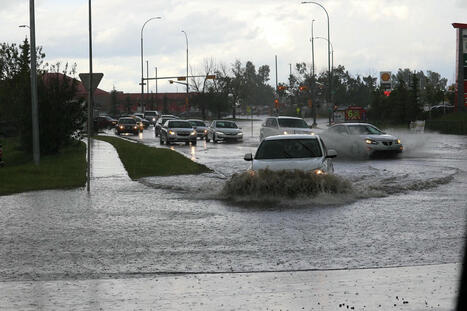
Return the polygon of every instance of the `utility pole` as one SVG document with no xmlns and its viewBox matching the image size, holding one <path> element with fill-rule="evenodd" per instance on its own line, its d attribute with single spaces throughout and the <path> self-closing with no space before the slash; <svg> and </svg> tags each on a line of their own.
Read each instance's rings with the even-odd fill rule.
<svg viewBox="0 0 467 311">
<path fill-rule="evenodd" d="M 30 38 L 31 42 L 30 44 L 31 66 L 30 78 L 31 82 L 31 91 L 32 113 L 32 123 L 33 145 L 33 157 L 34 163 L 37 167 L 40 163 L 40 155 L 39 126 L 38 109 L 37 86 L 37 72 L 36 55 L 35 32 L 35 15 L 34 0 L 30 0 Z"/>
</svg>

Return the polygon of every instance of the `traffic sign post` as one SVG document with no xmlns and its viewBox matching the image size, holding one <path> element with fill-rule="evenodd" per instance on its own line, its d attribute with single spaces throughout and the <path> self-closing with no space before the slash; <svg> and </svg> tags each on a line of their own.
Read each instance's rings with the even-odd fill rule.
<svg viewBox="0 0 467 311">
<path fill-rule="evenodd" d="M 103 76 L 103 73 L 92 73 L 92 62 L 91 60 L 90 64 L 91 73 L 84 73 L 78 74 L 82 82 L 84 87 L 88 93 L 88 130 L 87 163 L 87 191 L 90 192 L 90 176 L 91 172 L 90 168 L 91 162 L 91 138 L 93 130 L 93 110 L 93 93 L 99 84 Z M 90 35 L 91 37 L 91 30 Z M 90 59 L 92 60 L 91 56 Z"/>
</svg>

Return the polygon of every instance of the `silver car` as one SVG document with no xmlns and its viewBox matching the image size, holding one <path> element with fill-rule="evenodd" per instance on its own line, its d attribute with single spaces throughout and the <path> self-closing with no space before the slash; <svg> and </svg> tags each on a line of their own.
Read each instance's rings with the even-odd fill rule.
<svg viewBox="0 0 467 311">
<path fill-rule="evenodd" d="M 278 170 L 297 170 L 310 171 L 319 175 L 334 172 L 333 164 L 331 159 L 337 156 L 336 150 L 327 150 L 321 138 L 316 135 L 295 135 L 280 135 L 267 137 L 263 140 L 258 148 L 254 157 L 251 153 L 247 153 L 243 158 L 247 161 L 252 161 L 251 169 L 257 171 L 261 169 Z"/>
<path fill-rule="evenodd" d="M 366 123 L 340 123 L 332 126 L 321 134 L 328 147 L 335 149 L 341 154 L 345 154 L 350 156 L 367 157 L 380 153 L 389 153 L 396 154 L 401 153 L 404 149 L 400 139 L 395 136 L 385 133 L 372 124 Z"/>
<path fill-rule="evenodd" d="M 306 122 L 306 121 L 301 118 L 293 117 L 281 116 L 276 117 L 269 117 L 265 120 L 261 126 L 260 131 L 260 141 L 267 137 L 275 135 L 300 134 L 311 134 L 314 132 L 312 130 Z"/>
<path fill-rule="evenodd" d="M 205 138 L 208 143 L 211 139 L 215 143 L 219 141 L 241 141 L 243 138 L 243 134 L 242 129 L 238 127 L 236 123 L 232 121 L 222 120 L 213 120 L 207 131 L 207 136 L 206 134 Z"/>
<path fill-rule="evenodd" d="M 196 119 L 188 119 L 190 120 L 186 120 L 191 123 L 193 127 L 197 132 L 197 137 L 203 139 L 204 139 L 207 134 L 208 128 L 208 127 L 204 121 Z"/>
</svg>

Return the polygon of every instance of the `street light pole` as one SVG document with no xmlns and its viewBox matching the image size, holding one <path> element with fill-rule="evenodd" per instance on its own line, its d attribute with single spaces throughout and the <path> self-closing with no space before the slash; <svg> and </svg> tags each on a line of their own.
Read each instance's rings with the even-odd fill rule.
<svg viewBox="0 0 467 311">
<path fill-rule="evenodd" d="M 312 95 L 311 93 L 312 101 L 312 106 L 313 122 L 312 127 L 316 127 L 317 125 L 316 119 L 317 117 L 317 112 L 315 98 L 315 69 L 314 48 L 314 30 L 313 25 L 315 21 L 315 19 L 313 19 L 311 25 L 311 33 L 312 53 Z"/>
<path fill-rule="evenodd" d="M 333 71 L 334 65 L 334 60 L 333 56 L 334 50 L 332 43 L 330 43 L 331 47 L 331 67 Z M 317 39 L 322 39 L 327 41 L 327 39 L 323 37 L 314 37 Z"/>
<path fill-rule="evenodd" d="M 141 49 L 141 97 L 140 101 L 141 101 L 140 105 L 141 109 L 141 112 L 144 113 L 144 97 L 143 99 L 144 93 L 144 73 L 143 54 L 143 31 L 146 24 L 150 21 L 156 19 L 161 19 L 161 17 L 153 17 L 149 19 L 143 24 L 143 25 L 141 29 L 141 45 L 140 43 Z"/>
<path fill-rule="evenodd" d="M 90 192 L 90 180 L 91 168 L 90 170 L 91 162 L 91 138 L 93 129 L 92 127 L 93 123 L 92 118 L 93 110 L 92 112 L 93 106 L 93 74 L 92 51 L 92 17 L 91 4 L 91 0 L 89 0 L 88 6 L 89 14 L 89 21 L 88 19 L 89 25 L 89 74 L 88 107 L 88 135 L 87 143 L 88 141 L 87 152 L 87 161 L 88 159 L 87 166 L 87 192 Z"/>
<path fill-rule="evenodd" d="M 189 64 L 188 59 L 189 61 L 188 54 L 188 42 L 187 33 L 183 30 L 180 32 L 184 33 L 186 40 L 186 107 L 188 110 L 188 105 L 189 87 L 188 77 L 189 73 Z"/>
<path fill-rule="evenodd" d="M 30 72 L 31 88 L 32 117 L 32 124 L 33 146 L 33 159 L 36 166 L 40 164 L 40 152 L 39 129 L 38 109 L 37 86 L 37 71 L 36 56 L 35 33 L 35 15 L 34 0 L 30 0 L 30 27 L 29 25 L 30 33 L 30 44 L 31 66 Z M 27 25 L 23 25 L 27 27 Z"/>
<path fill-rule="evenodd" d="M 327 18 L 327 28 L 328 48 L 328 66 L 329 86 L 329 93 L 328 97 L 331 102 L 332 91 L 331 88 L 332 81 L 331 64 L 330 55 L 331 57 L 330 48 L 330 29 L 329 16 L 327 11 L 324 6 L 317 2 L 311 1 L 304 1 L 300 3 L 303 4 L 314 4 L 319 6 L 325 11 Z M 331 124 L 331 111 L 332 111 L 329 106 L 329 124 Z"/>
</svg>

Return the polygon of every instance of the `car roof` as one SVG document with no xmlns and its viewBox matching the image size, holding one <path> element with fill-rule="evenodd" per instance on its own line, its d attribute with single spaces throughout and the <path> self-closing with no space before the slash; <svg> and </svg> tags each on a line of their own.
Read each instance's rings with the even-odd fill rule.
<svg viewBox="0 0 467 311">
<path fill-rule="evenodd" d="M 318 139 L 319 137 L 318 135 L 314 134 L 310 135 L 306 134 L 289 134 L 285 135 L 275 135 L 264 138 L 264 140 L 269 141 L 274 140 L 278 140 L 297 139 Z"/>
<path fill-rule="evenodd" d="M 126 120 L 124 119 L 129 120 L 136 120 L 134 118 L 128 117 L 122 117 L 118 119 L 121 120 Z"/>
<path fill-rule="evenodd" d="M 350 125 L 354 126 L 357 125 L 366 125 L 375 126 L 373 125 L 368 123 L 364 123 L 354 122 L 352 123 L 341 123 L 335 124 L 330 127 L 333 127 L 339 125 L 349 126 Z"/>
<path fill-rule="evenodd" d="M 289 116 L 268 116 L 270 117 L 266 117 L 269 118 L 285 119 L 298 119 L 303 120 L 302 118 Z"/>
<path fill-rule="evenodd" d="M 186 121 L 195 121 L 206 122 L 200 119 L 189 119 Z"/>
</svg>

